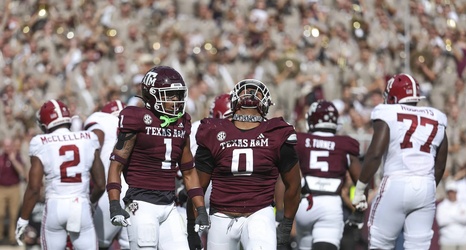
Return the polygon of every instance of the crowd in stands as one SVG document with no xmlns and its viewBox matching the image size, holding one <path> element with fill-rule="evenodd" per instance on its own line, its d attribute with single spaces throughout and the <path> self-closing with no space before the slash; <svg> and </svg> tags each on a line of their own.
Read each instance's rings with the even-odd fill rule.
<svg viewBox="0 0 466 250">
<path fill-rule="evenodd" d="M 35 122 L 35 114 L 45 100 L 56 98 L 66 103 L 74 116 L 74 128 L 79 129 L 85 119 L 109 100 L 119 99 L 131 105 L 140 105 L 138 97 L 142 75 L 155 64 L 171 66 L 181 73 L 189 88 L 188 112 L 194 121 L 207 116 L 212 98 L 221 93 L 228 93 L 237 81 L 246 78 L 259 79 L 269 87 L 274 105 L 269 113 L 271 117 L 282 116 L 299 131 L 306 131 L 305 120 L 306 107 L 314 100 L 323 99 L 333 101 L 341 113 L 339 133 L 352 136 L 360 142 L 362 158 L 371 138 L 370 110 L 383 101 L 383 92 L 387 79 L 399 72 L 411 73 L 420 84 L 422 92 L 428 98 L 422 103 L 439 109 L 448 115 L 449 158 L 445 179 L 458 180 L 458 200 L 466 202 L 466 180 L 466 99 L 466 0 L 206 0 L 5 0 L 0 3 L 0 141 L 12 139 L 14 148 L 27 169 L 29 140 L 40 131 Z M 437 194 L 440 201 L 447 195 L 442 183 Z"/>
</svg>

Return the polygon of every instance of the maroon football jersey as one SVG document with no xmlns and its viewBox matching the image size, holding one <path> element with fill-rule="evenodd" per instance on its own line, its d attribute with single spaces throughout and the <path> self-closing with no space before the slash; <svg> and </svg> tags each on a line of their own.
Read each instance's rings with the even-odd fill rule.
<svg viewBox="0 0 466 250">
<path fill-rule="evenodd" d="M 124 176 L 130 188 L 139 188 L 151 190 L 170 191 L 175 191 L 175 178 L 182 155 L 183 149 L 191 131 L 191 119 L 188 113 L 185 114 L 175 122 L 163 128 L 161 126 L 162 121 L 150 111 L 146 109 L 132 106 L 128 106 L 120 112 L 119 121 L 119 132 L 137 132 L 137 137 L 133 151 L 124 170 Z"/>
<path fill-rule="evenodd" d="M 359 156 L 359 142 L 348 136 L 334 135 L 330 133 L 321 133 L 298 133 L 298 141 L 296 148 L 298 155 L 302 174 L 306 181 L 309 188 L 313 194 L 334 194 L 339 195 L 345 178 L 346 172 L 349 166 L 349 155 Z"/>
<path fill-rule="evenodd" d="M 262 122 L 260 126 L 250 130 L 240 130 L 230 121 L 226 119 L 216 119 L 208 118 L 202 120 L 196 135 L 198 146 L 207 148 L 211 152 L 213 165 L 211 176 L 212 184 L 212 191 L 210 199 L 211 207 L 219 211 L 241 213 L 254 212 L 272 204 L 274 196 L 274 187 L 279 174 L 278 164 L 280 157 L 280 148 L 285 143 L 296 144 L 296 134 L 294 128 L 281 118 L 276 118 Z M 197 158 L 195 164 L 199 164 Z"/>
</svg>

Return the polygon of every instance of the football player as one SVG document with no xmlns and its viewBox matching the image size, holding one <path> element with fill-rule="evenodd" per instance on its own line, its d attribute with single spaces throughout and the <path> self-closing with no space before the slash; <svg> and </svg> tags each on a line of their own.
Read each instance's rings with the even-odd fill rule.
<svg viewBox="0 0 466 250">
<path fill-rule="evenodd" d="M 231 118 L 232 113 L 230 105 L 230 94 L 221 94 L 214 99 L 210 107 L 209 113 L 209 117 L 212 118 L 222 119 L 227 118 L 227 119 Z M 200 238 L 197 232 L 194 232 L 193 227 L 195 221 L 193 216 L 192 218 L 188 218 L 188 241 L 191 249 L 201 249 L 202 247 Z M 191 151 L 194 155 L 198 147 L 196 139 L 196 133 L 201 122 L 200 120 L 192 123 L 192 132 L 190 136 L 191 144 Z M 205 192 L 205 196 L 204 198 L 207 211 L 209 211 L 210 205 L 211 184 L 209 184 Z M 204 245 L 207 243 L 205 242 L 208 230 L 205 230 L 201 235 L 203 239 Z M 192 209 L 192 203 L 188 202 L 187 205 L 188 209 Z M 187 216 L 192 216 L 192 213 L 187 213 Z"/>
<path fill-rule="evenodd" d="M 263 82 L 253 79 L 245 79 L 236 84 L 231 93 L 231 98 L 232 119 L 207 118 L 202 120 L 196 135 L 198 147 L 195 157 L 195 165 L 198 171 L 201 184 L 205 190 L 212 179 L 212 192 L 210 198 L 210 217 L 212 225 L 208 232 L 207 243 L 207 249 L 239 249 L 241 243 L 243 249 L 275 249 L 279 246 L 289 244 L 292 225 L 300 198 L 300 173 L 298 159 L 294 146 L 297 140 L 294 128 L 281 118 L 266 119 L 266 115 L 272 102 L 269 91 Z M 276 227 L 273 205 L 275 184 L 280 173 L 286 188 L 284 196 L 284 220 Z"/>
<path fill-rule="evenodd" d="M 175 206 L 175 181 L 177 170 L 181 170 L 188 195 L 192 200 L 197 210 L 196 231 L 208 228 L 210 223 L 204 204 L 204 192 L 200 186 L 198 177 L 193 165 L 193 158 L 190 148 L 189 136 L 191 131 L 191 122 L 189 114 L 185 113 L 187 93 L 187 88 L 181 75 L 171 67 L 157 66 L 148 71 L 142 80 L 142 98 L 146 107 L 129 106 L 120 111 L 118 137 L 112 153 L 107 185 L 107 189 L 109 197 L 111 222 L 115 225 L 128 226 L 128 232 L 131 249 L 189 249 L 186 234 L 186 226 Z M 121 181 L 122 172 L 129 187 L 124 198 L 126 210 L 121 207 L 120 203 Z"/>
<path fill-rule="evenodd" d="M 28 185 L 24 195 L 23 205 L 20 217 L 17 222 L 16 236 L 19 244 L 23 244 L 21 239 L 33 209 L 40 195 L 43 177 L 45 177 L 45 196 L 46 202 L 42 222 L 41 243 L 42 249 L 65 249 L 68 234 L 75 249 L 97 249 L 98 245 L 91 212 L 91 203 L 96 204 L 105 190 L 105 177 L 104 168 L 99 155 L 100 147 L 98 138 L 94 133 L 87 131 L 73 132 L 69 131 L 71 124 L 70 112 L 65 104 L 57 100 L 49 100 L 43 104 L 37 115 L 38 122 L 44 134 L 37 135 L 31 139 L 29 152 L 31 160 L 31 166 Z M 90 178 L 92 177 L 93 188 L 89 196 Z"/>
<path fill-rule="evenodd" d="M 435 199 L 436 187 L 441 180 L 444 172 L 448 150 L 448 144 L 446 135 L 447 119 L 443 113 L 436 109 L 429 107 L 417 107 L 417 103 L 424 98 L 420 93 L 419 83 L 409 74 L 399 74 L 392 77 L 388 82 L 384 93 L 385 103 L 375 107 L 371 114 L 372 125 L 374 130 L 373 136 L 362 166 L 362 170 L 357 183 L 353 200 L 353 205 L 358 209 L 367 209 L 367 203 L 364 191 L 367 185 L 383 162 L 383 178 L 371 208 L 368 224 L 369 232 L 369 249 L 393 249 L 397 237 L 403 229 L 405 249 L 429 249 L 431 240 L 433 235 L 432 226 L 435 214 Z"/>
<path fill-rule="evenodd" d="M 107 176 L 110 163 L 109 159 L 117 138 L 118 118 L 119 112 L 127 105 L 119 100 L 107 102 L 101 110 L 90 115 L 86 120 L 84 124 L 85 130 L 94 132 L 98 137 L 101 148 L 100 157 L 103 163 L 107 181 Z M 93 217 L 100 249 L 108 249 L 111 245 L 116 235 L 118 234 L 118 241 L 121 249 L 129 249 L 129 243 L 128 239 L 127 228 L 114 226 L 109 220 L 110 216 L 109 209 L 108 194 L 105 192 L 99 200 Z M 126 192 L 127 188 L 127 183 L 123 180 L 121 180 L 122 188 L 122 192 Z M 122 199 L 120 203 L 123 207 L 124 205 Z"/>
<path fill-rule="evenodd" d="M 330 101 L 321 100 L 310 105 L 307 116 L 308 133 L 298 133 L 298 142 L 296 146 L 300 164 L 301 172 L 303 177 L 301 181 L 303 198 L 298 209 L 296 216 L 297 235 L 299 242 L 299 249 L 320 249 L 335 250 L 339 249 L 344 227 L 342 205 L 340 194 L 348 171 L 355 184 L 360 173 L 361 166 L 358 158 L 359 152 L 359 142 L 348 136 L 335 135 L 337 130 L 338 111 Z M 308 201 L 308 197 L 315 201 L 315 206 Z"/>
</svg>

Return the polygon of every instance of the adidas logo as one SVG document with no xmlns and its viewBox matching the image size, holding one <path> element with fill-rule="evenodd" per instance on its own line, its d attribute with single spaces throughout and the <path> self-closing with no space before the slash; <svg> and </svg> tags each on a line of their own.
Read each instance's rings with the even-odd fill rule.
<svg viewBox="0 0 466 250">
<path fill-rule="evenodd" d="M 181 123 L 177 126 L 180 128 L 184 128 L 184 127 L 183 123 Z"/>
<path fill-rule="evenodd" d="M 265 137 L 262 133 L 256 138 L 260 139 L 265 138 Z"/>
</svg>

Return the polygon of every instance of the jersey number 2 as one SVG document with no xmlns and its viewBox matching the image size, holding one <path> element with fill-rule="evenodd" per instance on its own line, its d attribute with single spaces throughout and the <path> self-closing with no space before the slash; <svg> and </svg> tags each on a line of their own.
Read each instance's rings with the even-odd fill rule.
<svg viewBox="0 0 466 250">
<path fill-rule="evenodd" d="M 413 146 L 411 141 L 411 137 L 415 131 L 418 125 L 424 126 L 428 125 L 432 125 L 433 128 L 425 143 L 420 147 L 420 151 L 430 153 L 430 147 L 433 140 L 438 130 L 438 121 L 434 120 L 424 117 L 420 117 L 420 122 L 418 122 L 420 116 L 409 114 L 403 114 L 399 113 L 397 116 L 397 120 L 401 122 L 405 120 L 411 120 L 411 125 L 405 134 L 403 141 L 400 144 L 401 149 L 410 148 L 414 147 Z"/>
<path fill-rule="evenodd" d="M 80 156 L 78 147 L 75 145 L 64 145 L 59 148 L 59 154 L 60 156 L 64 156 L 67 152 L 72 152 L 73 156 L 73 160 L 63 162 L 60 166 L 60 170 L 61 182 L 69 183 L 73 183 L 82 182 L 80 173 L 76 173 L 75 176 L 68 176 L 67 172 L 67 168 L 77 166 L 80 162 Z"/>
</svg>

